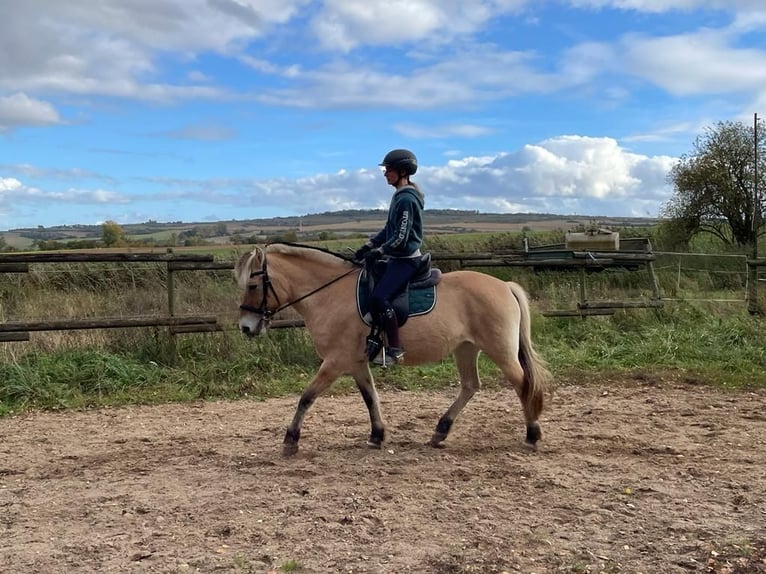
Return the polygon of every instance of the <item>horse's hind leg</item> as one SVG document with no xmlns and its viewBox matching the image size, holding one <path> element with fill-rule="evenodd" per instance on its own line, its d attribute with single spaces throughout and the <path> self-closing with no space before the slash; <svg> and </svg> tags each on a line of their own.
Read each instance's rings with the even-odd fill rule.
<svg viewBox="0 0 766 574">
<path fill-rule="evenodd" d="M 338 370 L 329 362 L 325 360 L 321 365 L 319 370 L 314 378 L 301 395 L 295 414 L 286 432 L 283 444 L 283 456 L 291 456 L 297 452 L 301 429 L 305 415 L 316 399 L 323 392 L 338 378 L 339 374 Z"/>
<path fill-rule="evenodd" d="M 534 407 L 528 396 L 529 391 L 525 374 L 524 369 L 514 353 L 509 352 L 504 356 L 507 358 L 500 357 L 488 351 L 487 355 L 496 363 L 503 373 L 506 379 L 502 383 L 503 385 L 513 387 L 521 403 L 525 420 L 526 430 L 526 435 L 525 444 L 536 451 L 536 444 L 542 435 L 541 429 L 537 419 L 539 414 Z"/>
<path fill-rule="evenodd" d="M 380 409 L 379 399 L 369 366 L 365 361 L 353 375 L 354 379 L 366 405 L 369 413 L 371 425 L 371 430 L 367 445 L 373 448 L 381 448 L 385 437 L 385 428 Z"/>
<path fill-rule="evenodd" d="M 454 353 L 461 382 L 461 389 L 457 398 L 439 420 L 434 433 L 429 443 L 432 447 L 441 447 L 443 441 L 447 438 L 453 423 L 459 414 L 480 387 L 480 380 L 478 370 L 478 362 L 479 348 L 469 343 L 464 343 L 456 349 Z"/>
</svg>

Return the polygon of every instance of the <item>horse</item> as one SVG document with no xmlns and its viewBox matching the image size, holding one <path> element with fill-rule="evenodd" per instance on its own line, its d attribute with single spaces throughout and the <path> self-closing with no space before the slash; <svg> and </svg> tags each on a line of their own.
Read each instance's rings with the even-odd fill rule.
<svg viewBox="0 0 766 574">
<path fill-rule="evenodd" d="M 316 247 L 285 243 L 272 243 L 243 254 L 235 264 L 234 273 L 240 287 L 244 290 L 238 323 L 241 333 L 251 337 L 266 332 L 275 313 L 291 306 L 301 316 L 321 361 L 318 371 L 301 395 L 295 412 L 284 437 L 283 456 L 297 454 L 302 424 L 307 412 L 318 397 L 341 376 L 348 375 L 354 379 L 368 410 L 371 428 L 367 444 L 370 448 L 382 448 L 386 431 L 366 349 L 366 336 L 370 330 L 355 305 L 359 264 L 340 254 Z M 525 445 L 535 450 L 542 433 L 538 420 L 552 381 L 547 364 L 532 344 L 530 311 L 527 293 L 520 285 L 476 271 L 459 270 L 444 273 L 437 287 L 436 303 L 431 313 L 411 317 L 401 328 L 400 335 L 405 351 L 403 366 L 437 362 L 450 354 L 454 354 L 461 384 L 459 395 L 440 418 L 428 445 L 441 448 L 456 418 L 480 387 L 478 356 L 482 351 L 498 366 L 504 376 L 503 386 L 513 387 L 520 401 L 526 426 Z"/>
</svg>

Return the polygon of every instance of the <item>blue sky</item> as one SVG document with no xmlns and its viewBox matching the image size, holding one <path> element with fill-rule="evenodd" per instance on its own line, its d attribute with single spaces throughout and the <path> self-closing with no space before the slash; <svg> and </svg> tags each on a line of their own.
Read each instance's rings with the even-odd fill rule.
<svg viewBox="0 0 766 574">
<path fill-rule="evenodd" d="M 717 121 L 739 120 L 751 125 L 754 112 L 766 117 L 766 4 L 759 0 L 103 0 L 0 0 L 0 229 L 99 222 L 139 223 L 147 220 L 197 222 L 304 214 L 345 209 L 386 208 L 391 193 L 377 165 L 388 150 L 405 146 L 418 154 L 420 169 L 415 179 L 426 193 L 426 208 L 474 209 L 484 212 L 539 212 L 601 216 L 655 216 L 672 193 L 665 176 L 677 157 L 692 150 L 694 139 Z"/>
</svg>

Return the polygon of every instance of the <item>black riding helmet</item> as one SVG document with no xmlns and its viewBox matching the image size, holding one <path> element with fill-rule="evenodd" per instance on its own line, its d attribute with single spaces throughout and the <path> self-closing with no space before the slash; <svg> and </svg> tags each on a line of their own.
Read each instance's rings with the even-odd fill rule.
<svg viewBox="0 0 766 574">
<path fill-rule="evenodd" d="M 396 149 L 387 153 L 383 160 L 379 165 L 393 168 L 400 172 L 404 172 L 408 175 L 412 175 L 416 173 L 417 169 L 417 158 L 411 151 L 404 149 Z"/>
</svg>

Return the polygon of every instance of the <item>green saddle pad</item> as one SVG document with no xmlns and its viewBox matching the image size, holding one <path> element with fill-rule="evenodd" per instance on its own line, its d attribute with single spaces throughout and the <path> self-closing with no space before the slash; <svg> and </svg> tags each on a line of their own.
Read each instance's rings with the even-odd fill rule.
<svg viewBox="0 0 766 574">
<path fill-rule="evenodd" d="M 434 309 L 436 302 L 436 285 L 428 287 L 415 289 L 408 288 L 408 301 L 409 306 L 405 317 L 424 315 L 430 312 Z M 368 281 L 366 273 L 360 273 L 357 282 L 356 296 L 357 308 L 360 316 L 366 324 L 371 325 L 365 318 L 370 311 L 370 295 Z M 403 312 L 404 294 L 396 298 L 393 304 L 398 315 Z M 400 317 L 400 325 L 404 324 Z"/>
</svg>

